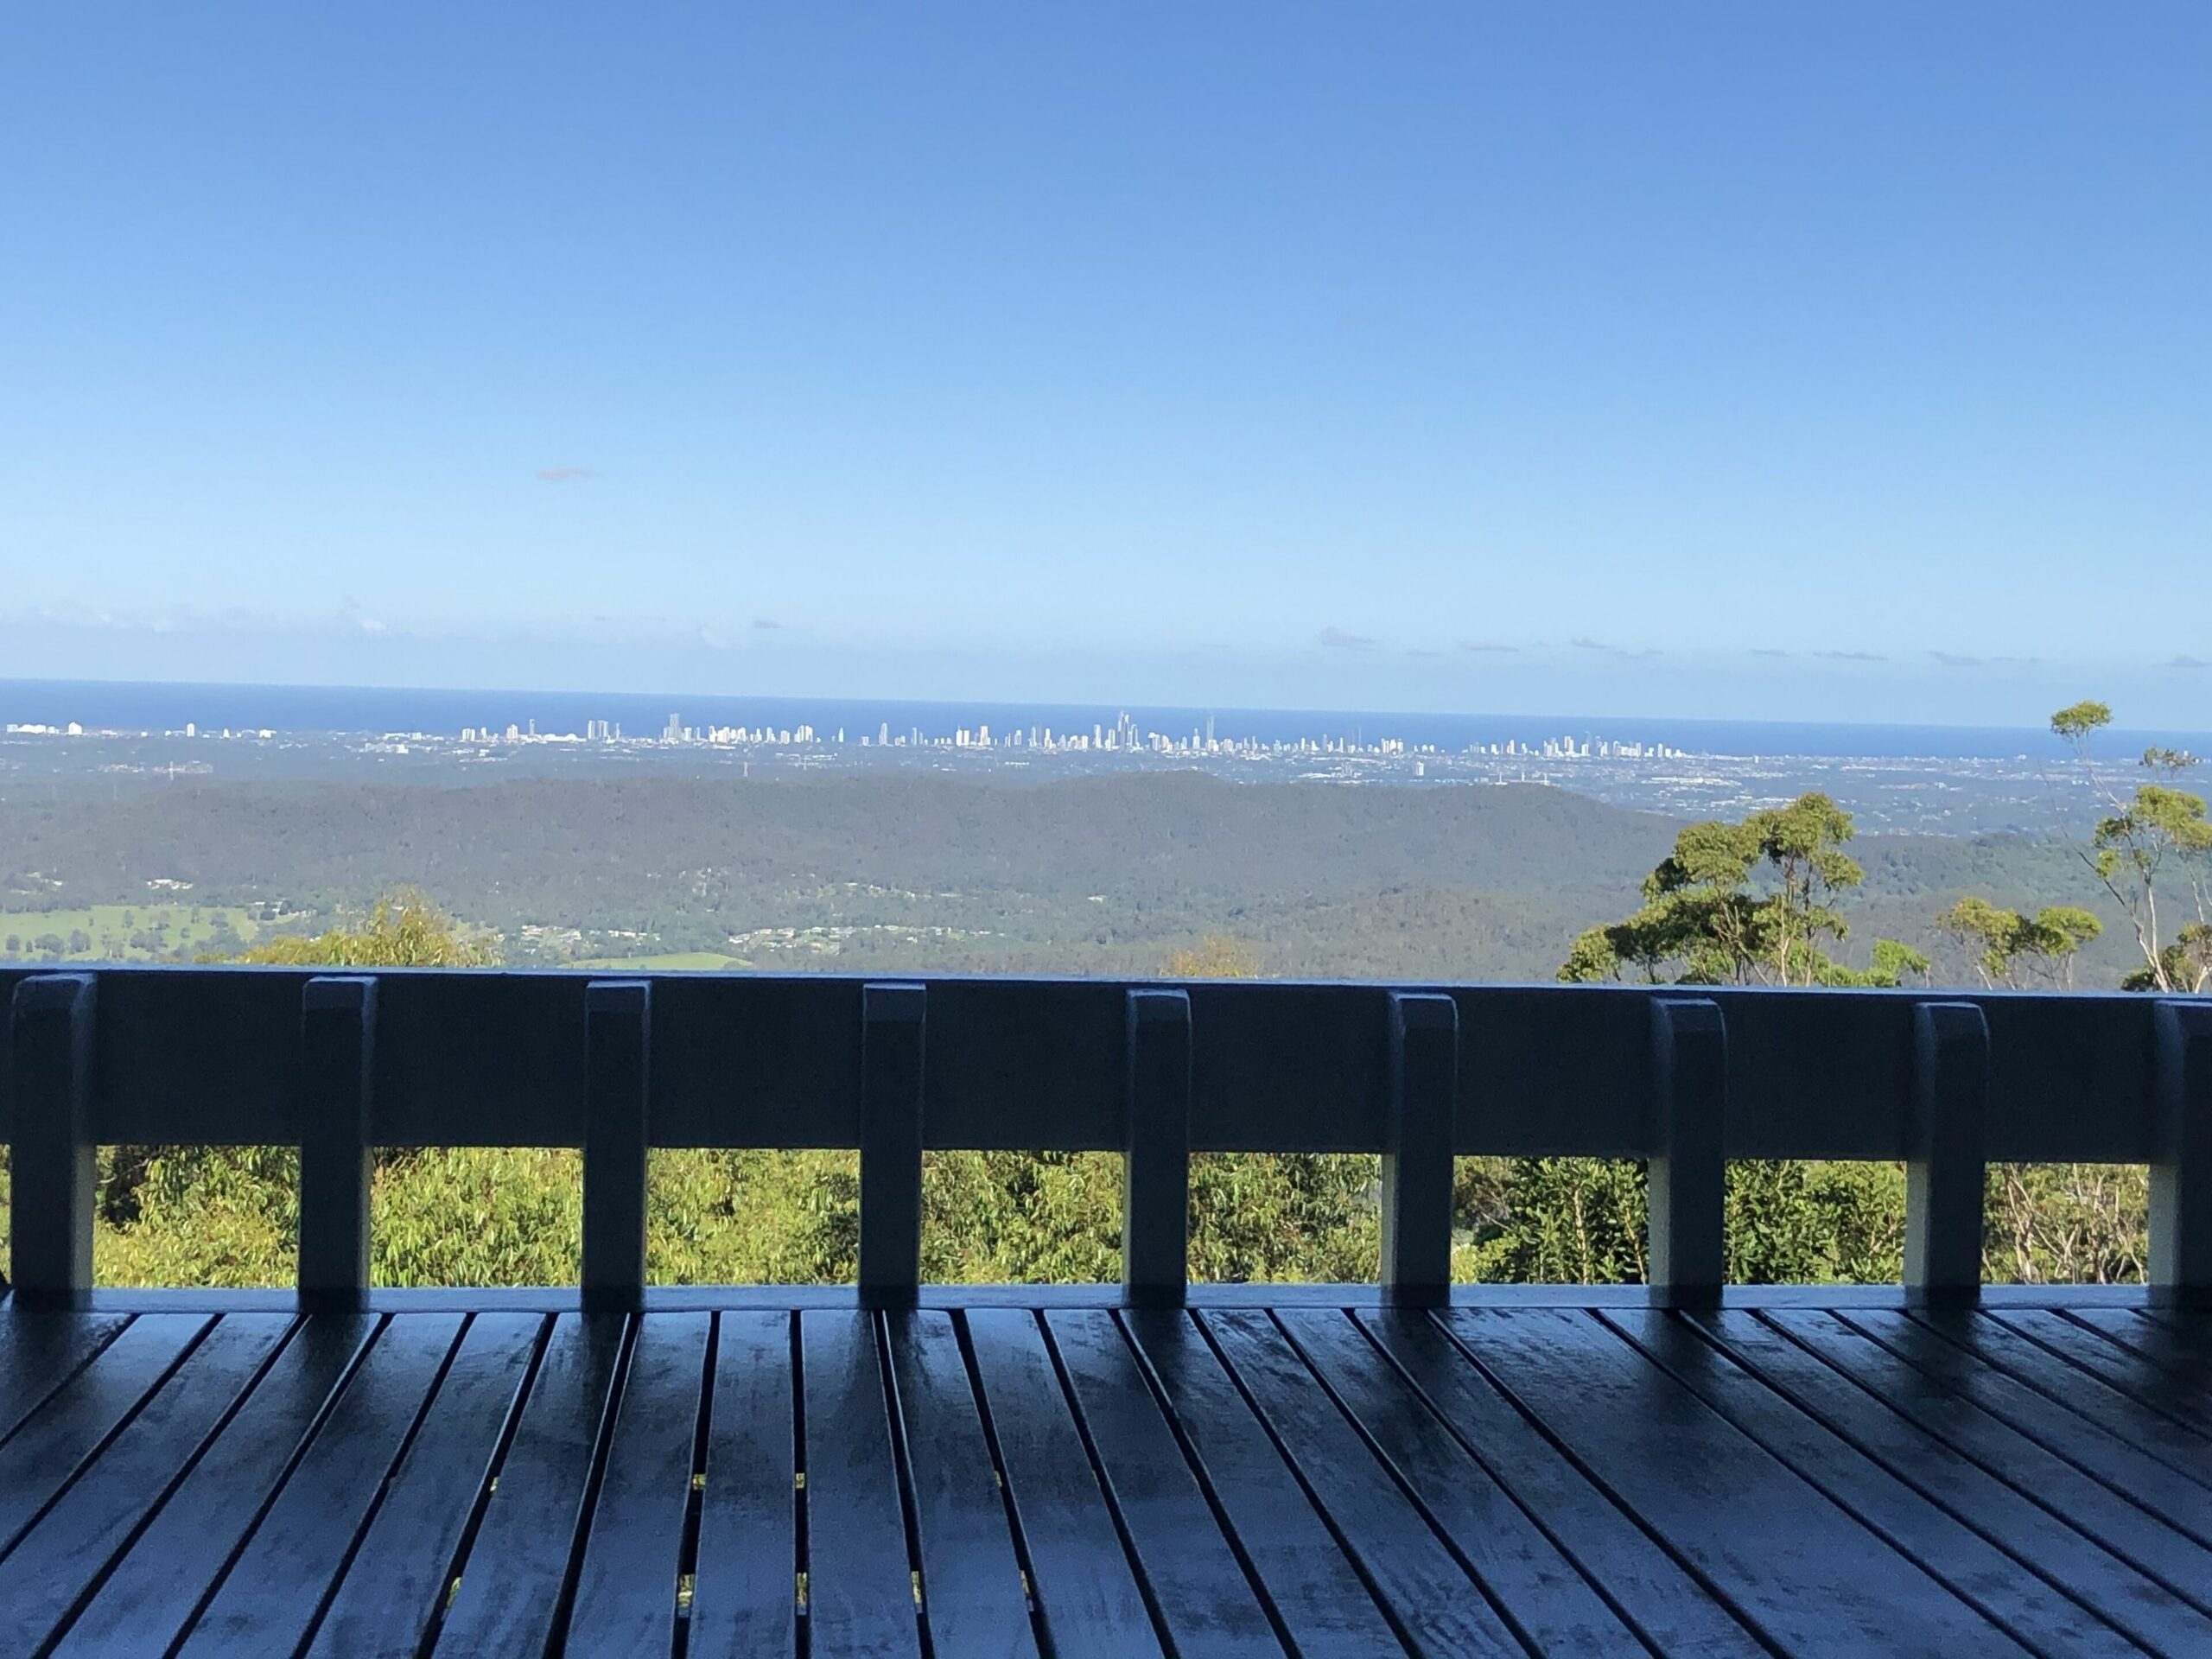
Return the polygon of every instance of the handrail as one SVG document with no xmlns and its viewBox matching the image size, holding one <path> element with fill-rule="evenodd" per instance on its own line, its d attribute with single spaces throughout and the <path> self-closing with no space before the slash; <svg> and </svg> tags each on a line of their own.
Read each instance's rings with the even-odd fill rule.
<svg viewBox="0 0 2212 1659">
<path fill-rule="evenodd" d="M 366 1284 L 369 1149 L 376 1146 L 563 1145 L 584 1149 L 583 1300 L 590 1306 L 635 1306 L 642 1297 L 646 1149 L 656 1146 L 858 1148 L 861 1154 L 860 1294 L 878 1306 L 911 1302 L 918 1292 L 923 1148 L 1116 1150 L 1126 1158 L 1123 1295 L 1133 1303 L 1177 1303 L 1186 1289 L 1188 1160 L 1194 1150 L 1382 1153 L 1382 1284 L 1393 1300 L 1427 1303 L 1448 1293 L 1451 1155 L 1573 1154 L 1650 1160 L 1652 1294 L 1669 1304 L 1709 1302 L 1720 1291 L 1724 1161 L 1730 1157 L 1903 1160 L 1908 1166 L 1906 1290 L 1929 1298 L 1972 1295 L 1980 1282 L 1982 1177 L 1986 1160 L 2143 1162 L 2151 1165 L 2151 1290 L 2163 1300 L 2212 1297 L 2212 1001 L 2109 995 L 1945 994 L 1660 987 L 1461 986 L 691 975 L 595 979 L 555 972 L 398 969 L 345 974 L 232 966 L 0 972 L 12 1010 L 0 1092 L 0 1129 L 13 1144 L 15 1287 L 22 1301 L 81 1302 L 90 1284 L 93 1147 L 105 1143 L 295 1144 L 302 1148 L 300 1294 L 314 1305 L 358 1303 Z"/>
</svg>

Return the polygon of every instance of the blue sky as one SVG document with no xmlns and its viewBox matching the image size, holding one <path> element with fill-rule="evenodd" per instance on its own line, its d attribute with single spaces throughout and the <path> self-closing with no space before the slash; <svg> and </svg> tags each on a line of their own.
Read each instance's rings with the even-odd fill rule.
<svg viewBox="0 0 2212 1659">
<path fill-rule="evenodd" d="M 0 677 L 161 677 L 2035 723 L 2056 702 L 2104 695 L 2131 724 L 2211 725 L 2212 445 L 2212 6 L 2174 4 L 890 6 L 209 4 L 15 8 L 0 14 Z"/>
</svg>

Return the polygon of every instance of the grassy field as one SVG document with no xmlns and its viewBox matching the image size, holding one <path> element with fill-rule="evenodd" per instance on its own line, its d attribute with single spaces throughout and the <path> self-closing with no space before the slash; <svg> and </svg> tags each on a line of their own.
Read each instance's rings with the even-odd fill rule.
<svg viewBox="0 0 2212 1659">
<path fill-rule="evenodd" d="M 146 961 L 194 955 L 210 950 L 233 950 L 275 925 L 255 922 L 245 908 L 161 902 L 143 905 L 105 905 L 77 909 L 32 912 L 0 912 L 0 958 L 26 960 L 106 961 Z"/>
</svg>

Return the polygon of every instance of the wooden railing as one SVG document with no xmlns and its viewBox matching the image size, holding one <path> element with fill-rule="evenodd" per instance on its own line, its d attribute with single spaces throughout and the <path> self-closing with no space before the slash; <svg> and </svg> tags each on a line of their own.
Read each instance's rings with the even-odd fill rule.
<svg viewBox="0 0 2212 1659">
<path fill-rule="evenodd" d="M 106 1144 L 296 1144 L 301 1150 L 299 1291 L 310 1305 L 358 1301 L 367 1285 L 369 1149 L 374 1147 L 556 1145 L 583 1149 L 582 1298 L 587 1306 L 632 1306 L 642 1298 L 648 1147 L 857 1148 L 861 1169 L 860 1294 L 873 1305 L 900 1305 L 918 1294 L 924 1149 L 1107 1150 L 1127 1158 L 1122 1290 L 1131 1302 L 1174 1304 L 1185 1295 L 1188 1161 L 1192 1151 L 1375 1152 L 1383 1155 L 1381 1283 L 1394 1300 L 1433 1303 L 1448 1293 L 1453 1154 L 1579 1154 L 1649 1160 L 1652 1294 L 1672 1305 L 1711 1301 L 1724 1280 L 1722 1182 L 1726 1158 L 1886 1160 L 1909 1166 L 1905 1289 L 1925 1297 L 1972 1296 L 1980 1282 L 1984 1166 L 1990 1160 L 2149 1164 L 2151 1294 L 2180 1301 L 2212 1295 L 2212 1001 L 2096 995 L 1927 995 L 1846 991 L 951 979 L 917 982 L 728 975 L 596 979 L 557 973 L 402 969 L 357 976 L 229 967 L 0 973 L 12 1009 L 0 1127 L 13 1147 L 13 1283 L 22 1304 L 80 1302 L 90 1285 L 95 1147 Z"/>
</svg>

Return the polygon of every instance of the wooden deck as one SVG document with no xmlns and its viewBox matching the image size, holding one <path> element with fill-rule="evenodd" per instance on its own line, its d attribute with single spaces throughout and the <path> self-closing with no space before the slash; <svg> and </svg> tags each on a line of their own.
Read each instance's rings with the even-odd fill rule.
<svg viewBox="0 0 2212 1659">
<path fill-rule="evenodd" d="M 885 1656 L 1681 1654 L 2212 1653 L 2212 1318 L 2085 1300 L 2060 1308 L 1995 1299 L 1974 1313 L 1910 1313 L 1900 1300 L 1742 1296 L 1713 1314 L 1465 1300 L 1434 1313 L 1390 1309 L 1357 1294 L 1152 1313 L 1002 1296 L 906 1313 L 753 1305 L 599 1314 L 426 1300 L 308 1318 L 260 1307 L 0 1313 L 0 1654 Z"/>
</svg>

